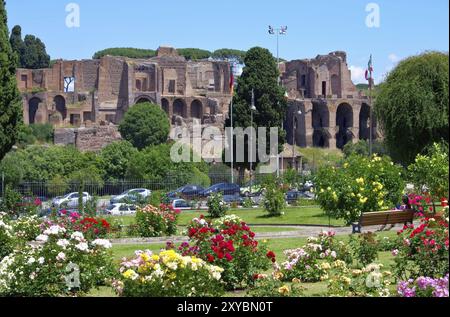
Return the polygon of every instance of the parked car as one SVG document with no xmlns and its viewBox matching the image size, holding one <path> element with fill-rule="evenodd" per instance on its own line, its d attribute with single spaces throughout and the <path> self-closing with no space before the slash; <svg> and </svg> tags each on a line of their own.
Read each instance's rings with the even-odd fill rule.
<svg viewBox="0 0 450 317">
<path fill-rule="evenodd" d="M 299 199 L 314 199 L 314 194 L 310 193 L 311 192 L 297 191 L 290 191 L 286 193 L 286 200 L 288 203 L 292 203 L 297 201 Z"/>
<path fill-rule="evenodd" d="M 79 193 L 77 192 L 72 192 L 74 193 L 70 193 L 63 196 L 57 197 L 52 200 L 52 206 L 57 208 L 61 207 L 70 208 L 74 208 L 78 207 L 79 201 Z M 88 201 L 92 200 L 92 196 L 88 193 L 84 192 L 82 197 L 83 203 L 87 203 Z"/>
<path fill-rule="evenodd" d="M 136 213 L 137 207 L 134 205 L 127 204 L 123 203 L 115 203 L 110 205 L 106 208 L 105 212 L 107 215 L 118 216 L 127 215 L 131 215 Z"/>
<path fill-rule="evenodd" d="M 201 192 L 205 190 L 202 186 L 194 185 L 186 185 L 179 188 L 174 191 L 167 193 L 168 197 L 172 198 L 181 197 L 187 199 L 193 199 L 199 196 L 200 192 Z"/>
<path fill-rule="evenodd" d="M 242 196 L 249 197 L 255 195 L 259 195 L 264 192 L 264 188 L 260 185 L 255 183 L 251 184 L 250 182 L 240 188 L 240 193 Z"/>
<path fill-rule="evenodd" d="M 239 205 L 242 205 L 244 200 L 243 199 L 240 195 L 224 195 L 223 198 L 224 202 L 231 205 L 231 204 L 235 203 Z"/>
<path fill-rule="evenodd" d="M 191 205 L 186 201 L 183 199 L 175 199 L 171 202 L 171 206 L 175 209 L 182 210 L 188 210 L 192 209 Z"/>
<path fill-rule="evenodd" d="M 126 191 L 119 195 L 111 197 L 110 203 L 113 204 L 124 202 L 136 202 L 139 198 L 144 199 L 150 196 L 151 195 L 151 191 L 147 189 L 140 188 L 138 189 L 131 189 Z"/>
<path fill-rule="evenodd" d="M 227 183 L 220 183 L 212 186 L 199 193 L 201 197 L 208 197 L 213 193 L 220 193 L 224 195 L 239 195 L 240 193 L 240 189 L 239 185 L 235 184 Z"/>
</svg>

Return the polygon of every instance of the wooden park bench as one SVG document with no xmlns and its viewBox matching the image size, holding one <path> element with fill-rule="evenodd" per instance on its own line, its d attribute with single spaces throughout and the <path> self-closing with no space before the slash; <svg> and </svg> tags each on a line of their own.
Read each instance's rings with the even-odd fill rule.
<svg viewBox="0 0 450 317">
<path fill-rule="evenodd" d="M 352 224 L 352 233 L 361 233 L 361 228 L 367 226 L 380 225 L 385 226 L 389 224 L 393 225 L 398 223 L 409 224 L 413 223 L 415 212 L 416 211 L 408 209 L 408 210 L 385 211 L 379 212 L 371 212 L 363 213 L 360 217 L 359 222 Z"/>
</svg>

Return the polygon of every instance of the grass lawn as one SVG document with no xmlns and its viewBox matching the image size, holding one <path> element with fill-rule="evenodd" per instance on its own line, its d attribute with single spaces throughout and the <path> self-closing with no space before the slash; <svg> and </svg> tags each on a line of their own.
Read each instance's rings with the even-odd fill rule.
<svg viewBox="0 0 450 317">
<path fill-rule="evenodd" d="M 287 238 L 285 239 L 273 239 L 263 240 L 262 242 L 267 244 L 267 247 L 276 253 L 279 264 L 286 259 L 283 252 L 288 249 L 292 249 L 299 248 L 306 244 L 306 238 Z M 166 246 L 163 244 L 153 244 L 145 245 L 141 244 L 135 245 L 132 244 L 128 245 L 114 245 L 112 249 L 115 261 L 119 264 L 120 260 L 124 257 L 133 257 L 135 250 L 150 250 L 154 252 L 158 252 Z M 305 288 L 304 295 L 310 297 L 324 296 L 327 289 L 327 282 L 319 282 L 317 283 L 304 283 L 303 285 Z M 384 269 L 388 270 L 393 263 L 393 258 L 390 252 L 378 252 L 379 258 L 374 262 L 384 264 Z M 87 296 L 92 297 L 111 297 L 116 296 L 110 287 L 101 287 L 97 290 L 94 290 Z M 377 233 L 378 238 L 387 237 L 393 238 L 392 237 L 396 236 L 396 231 L 389 231 Z M 239 291 L 235 292 L 228 292 L 224 296 L 235 297 L 245 296 L 245 291 Z M 349 237 L 350 236 L 345 235 L 341 236 L 336 236 L 336 240 L 348 241 Z M 395 291 L 395 286 L 392 286 L 392 291 Z"/>
<path fill-rule="evenodd" d="M 329 219 L 319 207 L 292 207 L 285 210 L 285 215 L 278 217 L 267 217 L 262 209 L 247 209 L 249 210 L 235 209 L 231 210 L 226 214 L 234 214 L 242 218 L 246 222 L 251 225 L 320 225 L 327 226 L 330 224 L 334 226 L 344 226 L 343 220 Z M 179 217 L 178 224 L 184 226 L 188 224 L 190 220 L 201 215 L 206 215 L 208 211 L 183 211 Z M 122 221 L 124 225 L 130 225 L 134 223 L 134 216 L 120 216 L 118 217 L 107 217 L 107 219 L 116 219 Z"/>
</svg>

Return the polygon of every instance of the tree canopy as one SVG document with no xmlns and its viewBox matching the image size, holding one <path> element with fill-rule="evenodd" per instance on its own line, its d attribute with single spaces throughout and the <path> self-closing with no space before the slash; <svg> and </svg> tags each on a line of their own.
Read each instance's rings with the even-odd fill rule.
<svg viewBox="0 0 450 317">
<path fill-rule="evenodd" d="M 93 59 L 99 59 L 107 55 L 116 56 L 120 56 L 132 58 L 150 58 L 156 56 L 156 52 L 157 51 L 148 49 L 126 48 L 109 48 L 97 52 L 93 55 Z"/>
<path fill-rule="evenodd" d="M 32 35 L 26 35 L 24 40 L 22 40 L 22 36 L 21 27 L 17 24 L 13 29 L 9 40 L 12 48 L 14 52 L 17 57 L 17 66 L 19 67 L 31 69 L 48 68 L 50 65 L 50 56 L 47 54 L 45 44 L 38 38 Z"/>
<path fill-rule="evenodd" d="M 170 123 L 166 113 L 157 105 L 149 103 L 138 103 L 130 108 L 126 113 L 122 121 L 119 126 L 119 130 L 123 138 L 133 144 L 136 148 L 141 149 L 153 145 L 158 145 L 166 142 L 170 131 Z"/>
<path fill-rule="evenodd" d="M 251 116 L 252 88 L 254 91 L 256 111 L 254 113 L 253 128 L 266 127 L 269 134 L 271 127 L 279 127 L 279 150 L 281 150 L 285 140 L 285 131 L 281 128 L 287 107 L 287 102 L 284 96 L 286 91 L 278 83 L 279 71 L 275 59 L 269 50 L 259 47 L 254 47 L 247 52 L 244 62 L 245 64 L 241 77 L 238 79 L 236 93 L 233 99 L 233 128 L 239 127 L 246 128 L 251 126 Z M 249 168 L 248 149 L 246 145 L 245 150 L 245 163 L 236 163 L 241 167 Z M 225 124 L 228 127 L 232 124 L 228 118 Z M 267 134 L 267 144 L 271 140 Z M 253 137 L 257 140 L 257 134 Z M 252 167 L 256 167 L 255 163 Z"/>
<path fill-rule="evenodd" d="M 11 47 L 8 37 L 7 18 L 4 0 L 0 0 L 0 162 L 6 154 L 16 142 L 19 128 L 22 123 L 22 108 L 21 101 L 16 81 L 16 76 L 15 72 L 17 59 Z"/>
<path fill-rule="evenodd" d="M 448 143 L 449 137 L 448 117 L 449 113 L 449 55 L 438 52 L 428 52 L 420 55 L 411 57 L 401 62 L 388 76 L 385 82 L 381 84 L 375 104 L 375 111 L 384 131 L 385 137 L 385 142 L 390 154 L 395 161 L 407 165 L 413 161 L 416 155 L 435 142 L 443 140 Z"/>
<path fill-rule="evenodd" d="M 233 49 L 229 49 L 223 48 L 225 49 L 219 49 L 213 52 L 211 56 L 211 57 L 215 59 L 226 60 L 230 60 L 235 62 L 239 64 L 244 64 L 244 60 L 246 55 L 246 51 L 239 50 Z"/>
</svg>

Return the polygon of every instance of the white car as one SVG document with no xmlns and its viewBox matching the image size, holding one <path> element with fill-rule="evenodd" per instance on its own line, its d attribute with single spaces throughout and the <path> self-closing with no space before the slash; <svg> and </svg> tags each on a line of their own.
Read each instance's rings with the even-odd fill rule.
<svg viewBox="0 0 450 317">
<path fill-rule="evenodd" d="M 114 216 L 116 216 L 131 215 L 136 214 L 137 207 L 135 205 L 131 205 L 122 203 L 114 203 L 116 204 L 112 204 L 106 208 L 106 214 Z"/>
<path fill-rule="evenodd" d="M 58 208 L 63 206 L 69 208 L 77 208 L 79 203 L 79 193 L 77 192 L 72 192 L 74 193 L 70 193 L 63 196 L 57 197 L 52 200 L 52 206 L 54 207 L 58 207 Z M 88 201 L 92 199 L 92 197 L 89 193 L 85 192 L 84 191 L 82 201 L 83 199 L 83 204 L 87 203 Z"/>
<path fill-rule="evenodd" d="M 181 199 L 174 199 L 171 204 L 174 209 L 183 210 L 188 210 L 192 209 L 191 205 L 188 204 L 185 200 Z"/>
<path fill-rule="evenodd" d="M 149 197 L 151 195 L 151 191 L 147 189 L 140 188 L 138 189 L 132 189 L 128 190 L 121 194 L 117 196 L 112 197 L 110 201 L 111 204 L 120 203 L 124 201 L 124 200 L 128 200 L 132 202 L 135 202 L 138 195 L 139 197 L 145 198 Z"/>
</svg>

